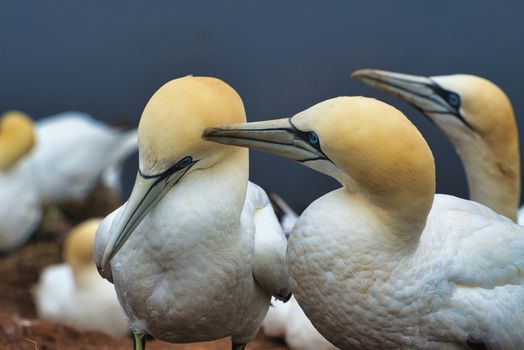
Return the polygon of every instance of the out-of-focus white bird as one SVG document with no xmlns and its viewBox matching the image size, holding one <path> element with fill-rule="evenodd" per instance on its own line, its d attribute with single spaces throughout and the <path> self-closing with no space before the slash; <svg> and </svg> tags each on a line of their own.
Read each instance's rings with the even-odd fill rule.
<svg viewBox="0 0 524 350">
<path fill-rule="evenodd" d="M 325 338 L 320 333 L 313 325 L 304 312 L 294 297 L 289 300 L 290 306 L 286 324 L 286 328 L 285 341 L 288 347 L 293 350 L 334 350 L 338 349 Z"/>
<path fill-rule="evenodd" d="M 281 225 L 286 238 L 289 238 L 293 227 L 299 217 L 297 213 L 276 193 L 270 193 L 270 199 L 273 204 L 277 214 L 279 218 L 279 221 Z"/>
<path fill-rule="evenodd" d="M 317 331 L 304 313 L 293 295 L 287 303 L 274 299 L 263 321 L 263 331 L 267 336 L 277 338 L 284 338 L 286 343 L 291 350 L 325 350 L 338 349 L 328 341 Z M 271 193 L 270 197 L 277 213 L 279 213 L 279 219 L 284 232 L 288 238 L 291 233 L 294 225 L 299 217 L 295 211 L 276 193 Z"/>
<path fill-rule="evenodd" d="M 0 119 L 0 251 L 5 251 L 13 249 L 25 243 L 38 225 L 42 214 L 40 206 L 40 199 L 33 165 L 29 160 L 34 144 L 34 127 L 30 117 L 20 112 L 11 111 L 4 114 Z"/>
<path fill-rule="evenodd" d="M 274 153 L 293 159 L 337 179 L 344 187 L 327 194 L 314 202 L 304 211 L 295 225 L 288 243 L 287 255 L 291 286 L 296 299 L 319 332 L 339 348 L 381 349 L 524 349 L 524 228 L 478 203 L 445 195 L 435 195 L 435 171 L 433 157 L 427 144 L 418 131 L 401 112 L 383 102 L 361 97 L 339 97 L 322 102 L 290 118 L 217 127 L 207 130 L 205 134 L 208 139 Z"/>
<path fill-rule="evenodd" d="M 272 301 L 272 305 L 269 309 L 263 322 L 263 331 L 265 335 L 274 338 L 283 338 L 290 349 L 295 350 L 334 350 L 338 349 L 322 336 L 307 317 L 293 295 L 289 301 L 285 303 L 276 299 Z"/>
<path fill-rule="evenodd" d="M 146 106 L 139 124 L 139 170 L 133 191 L 126 205 L 104 220 L 113 221 L 109 234 L 102 232 L 96 236 L 95 258 L 102 274 L 113 281 L 120 301 L 130 321 L 131 329 L 135 335 L 137 350 L 143 346 L 143 333 L 147 332 L 159 339 L 170 342 L 189 342 L 210 340 L 231 336 L 234 349 L 243 349 L 248 341 L 254 337 L 268 309 L 271 295 L 286 300 L 290 295 L 285 258 L 286 240 L 265 192 L 257 186 L 248 182 L 248 152 L 244 149 L 219 145 L 203 140 L 201 136 L 205 128 L 226 122 L 245 122 L 245 113 L 241 99 L 231 87 L 218 79 L 188 76 L 168 82 L 155 93 Z"/>
<path fill-rule="evenodd" d="M 64 248 L 64 257 L 65 263 L 49 266 L 42 271 L 39 282 L 34 289 L 34 299 L 38 316 L 43 319 L 52 320 L 84 330 L 96 330 L 105 332 L 115 336 L 126 336 L 129 332 L 128 323 L 120 306 L 113 286 L 99 275 L 92 258 L 95 233 L 101 219 L 91 219 L 76 226 L 67 237 Z"/>
<path fill-rule="evenodd" d="M 84 199 L 94 187 L 98 181 L 102 180 L 104 184 L 119 191 L 120 187 L 119 177 L 121 165 L 137 148 L 136 129 L 125 132 L 120 131 L 106 125 L 83 113 L 77 112 L 67 112 L 42 119 L 37 122 L 37 141 L 34 154 L 34 159 L 38 173 L 39 184 L 42 200 L 55 203 L 73 199 Z"/>
<path fill-rule="evenodd" d="M 0 251 L 6 251 L 18 247 L 27 241 L 38 225 L 42 216 L 42 206 L 46 203 L 57 203 L 67 200 L 85 198 L 100 179 L 108 186 L 118 191 L 120 187 L 120 168 L 124 160 L 137 149 L 136 130 L 121 132 L 107 126 L 82 113 L 70 112 L 40 120 L 34 125 L 29 117 L 19 112 L 8 112 L 2 118 L 0 136 Z"/>
<path fill-rule="evenodd" d="M 353 76 L 369 85 L 397 96 L 420 110 L 443 131 L 453 144 L 463 163 L 467 178 L 471 199 L 487 206 L 516 222 L 520 195 L 520 161 L 518 135 L 513 109 L 510 100 L 500 88 L 488 80 L 475 76 L 462 74 L 432 77 L 417 76 L 371 69 L 363 69 L 353 73 Z"/>
</svg>

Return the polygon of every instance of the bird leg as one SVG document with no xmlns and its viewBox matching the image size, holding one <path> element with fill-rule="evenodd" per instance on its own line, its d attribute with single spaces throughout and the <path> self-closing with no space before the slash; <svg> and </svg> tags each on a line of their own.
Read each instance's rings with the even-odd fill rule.
<svg viewBox="0 0 524 350">
<path fill-rule="evenodd" d="M 248 343 L 238 343 L 232 342 L 232 350 L 244 350 L 247 344 Z"/>
<path fill-rule="evenodd" d="M 133 336 L 134 350 L 145 350 L 146 338 L 146 334 L 142 332 L 137 332 L 133 331 Z"/>
</svg>

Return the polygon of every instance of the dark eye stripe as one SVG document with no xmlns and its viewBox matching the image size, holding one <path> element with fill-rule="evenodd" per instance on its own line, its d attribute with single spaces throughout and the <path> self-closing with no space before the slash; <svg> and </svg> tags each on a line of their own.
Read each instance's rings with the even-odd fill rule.
<svg viewBox="0 0 524 350">
<path fill-rule="evenodd" d="M 152 178 L 159 178 L 158 182 L 159 181 L 168 177 L 174 173 L 180 170 L 188 167 L 191 166 L 199 160 L 195 161 L 194 162 L 191 156 L 187 156 L 182 159 L 169 168 L 163 172 L 155 175 L 147 175 L 143 174 L 139 167 L 139 173 L 142 177 L 147 179 Z"/>
<path fill-rule="evenodd" d="M 323 152 L 320 145 L 320 141 L 318 135 L 312 131 L 302 131 L 295 127 L 295 126 L 289 118 L 289 122 L 294 131 L 295 135 L 299 137 L 302 141 L 308 144 L 318 150 L 325 158 L 327 160 L 331 161 L 327 155 Z M 311 143 L 310 140 L 311 134 L 315 135 L 318 142 L 315 144 Z"/>
<path fill-rule="evenodd" d="M 181 167 L 185 167 L 189 165 L 192 161 L 192 157 L 190 156 L 186 156 L 178 162 L 176 163 Z"/>
</svg>

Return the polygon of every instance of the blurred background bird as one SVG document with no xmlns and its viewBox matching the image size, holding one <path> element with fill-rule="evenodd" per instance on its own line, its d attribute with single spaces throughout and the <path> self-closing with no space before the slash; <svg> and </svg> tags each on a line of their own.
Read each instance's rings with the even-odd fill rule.
<svg viewBox="0 0 524 350">
<path fill-rule="evenodd" d="M 27 241 L 38 225 L 42 215 L 38 181 L 35 177 L 36 171 L 35 165 L 31 160 L 31 156 L 34 152 L 35 136 L 34 124 L 28 116 L 20 112 L 12 111 L 4 113 L 0 118 L 0 252 L 8 251 L 18 247 Z"/>
<path fill-rule="evenodd" d="M 39 176 L 39 186 L 43 202 L 58 203 L 70 200 L 85 199 L 99 181 L 119 194 L 121 190 L 120 177 L 123 162 L 137 150 L 137 140 L 136 129 L 124 132 L 106 125 L 87 114 L 78 112 L 66 112 L 41 119 L 37 122 L 36 137 L 37 141 L 34 154 L 34 158 Z"/>
<path fill-rule="evenodd" d="M 34 300 L 38 317 L 62 323 L 83 330 L 98 330 L 116 336 L 126 336 L 129 332 L 128 323 L 118 301 L 113 285 L 100 276 L 93 260 L 93 252 L 95 233 L 102 219 L 95 218 L 85 221 L 74 228 L 67 236 L 64 247 L 64 263 L 49 266 L 42 271 L 39 282 L 33 289 Z"/>
<path fill-rule="evenodd" d="M 120 204 L 119 195 L 121 191 L 121 168 L 124 161 L 137 150 L 136 129 L 124 132 L 112 128 L 83 113 L 69 112 L 41 119 L 35 125 L 28 116 L 19 112 L 8 112 L 2 117 L 0 163 L 0 195 L 3 199 L 0 204 L 0 250 L 11 250 L 25 243 L 35 231 L 41 220 L 45 220 L 46 207 L 63 205 L 65 214 L 69 214 L 74 206 L 73 201 L 86 202 L 99 183 L 108 190 L 111 196 L 109 206 L 112 210 Z M 72 223 L 93 213 L 87 213 L 84 206 L 80 206 L 79 211 Z M 96 209 L 98 214 L 108 214 L 103 206 Z"/>
</svg>

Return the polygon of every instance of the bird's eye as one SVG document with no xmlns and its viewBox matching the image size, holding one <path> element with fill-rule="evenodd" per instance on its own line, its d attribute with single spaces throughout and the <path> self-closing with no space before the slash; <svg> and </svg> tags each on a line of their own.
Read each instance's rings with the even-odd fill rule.
<svg viewBox="0 0 524 350">
<path fill-rule="evenodd" d="M 182 159 L 178 162 L 178 166 L 182 168 L 189 166 L 192 162 L 193 161 L 191 156 L 186 156 L 186 157 Z"/>
<path fill-rule="evenodd" d="M 319 139 L 316 133 L 314 132 L 310 132 L 309 135 L 309 143 L 312 145 L 317 145 L 319 143 Z"/>
<path fill-rule="evenodd" d="M 461 101 L 460 100 L 460 96 L 457 94 L 452 92 L 448 94 L 447 99 L 449 104 L 453 107 L 459 107 Z"/>
</svg>

